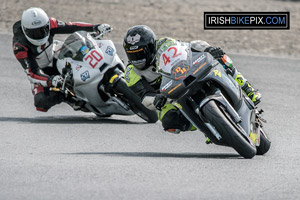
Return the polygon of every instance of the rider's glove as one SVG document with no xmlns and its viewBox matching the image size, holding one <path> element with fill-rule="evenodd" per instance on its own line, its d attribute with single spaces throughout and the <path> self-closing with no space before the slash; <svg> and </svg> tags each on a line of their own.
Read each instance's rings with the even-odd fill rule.
<svg viewBox="0 0 300 200">
<path fill-rule="evenodd" d="M 210 47 L 212 46 L 208 47 L 203 51 L 206 52 L 207 52 L 211 54 L 215 59 L 219 59 L 222 58 L 225 53 L 220 47 Z"/>
<path fill-rule="evenodd" d="M 104 35 L 112 31 L 112 29 L 110 25 L 108 24 L 97 24 L 99 25 L 94 25 L 94 31 L 100 34 L 100 35 Z"/>
<path fill-rule="evenodd" d="M 167 100 L 167 99 L 164 95 L 160 94 L 157 94 L 155 97 L 154 101 L 153 103 L 155 107 L 157 110 L 161 110 L 161 109 L 165 104 Z"/>
<path fill-rule="evenodd" d="M 63 77 L 62 79 L 61 75 L 54 75 L 56 76 L 51 76 L 50 79 L 51 86 L 58 88 L 62 86 L 63 82 Z"/>
</svg>

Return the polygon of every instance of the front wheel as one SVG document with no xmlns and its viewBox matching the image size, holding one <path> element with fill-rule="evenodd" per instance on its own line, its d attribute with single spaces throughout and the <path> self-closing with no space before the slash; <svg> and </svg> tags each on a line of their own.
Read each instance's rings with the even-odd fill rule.
<svg viewBox="0 0 300 200">
<path fill-rule="evenodd" d="M 245 158 L 251 158 L 255 156 L 256 154 L 256 148 L 254 144 L 251 141 L 244 137 L 243 133 L 241 133 L 239 129 L 234 126 L 234 122 L 230 119 L 229 115 L 224 113 L 223 110 L 218 107 L 215 101 L 211 100 L 203 107 L 202 111 L 205 117 L 215 128 L 219 133 L 222 137 L 222 140 L 228 145 L 234 148 L 239 154 Z"/>
<path fill-rule="evenodd" d="M 141 102 L 140 98 L 128 87 L 127 86 L 124 80 L 125 79 L 120 78 L 114 85 L 114 89 L 119 93 L 121 99 L 126 102 L 132 111 L 140 117 L 149 123 L 155 123 L 158 119 L 158 117 L 156 111 L 153 111 L 146 108 Z"/>
<path fill-rule="evenodd" d="M 257 148 L 257 155 L 263 155 L 269 151 L 271 144 L 271 142 L 267 135 L 262 127 L 260 129 L 261 133 L 260 138 L 260 144 Z"/>
</svg>

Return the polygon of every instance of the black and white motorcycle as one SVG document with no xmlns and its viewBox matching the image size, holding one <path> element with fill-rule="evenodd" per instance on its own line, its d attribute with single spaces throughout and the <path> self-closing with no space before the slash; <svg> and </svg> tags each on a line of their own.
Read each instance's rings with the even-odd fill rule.
<svg viewBox="0 0 300 200">
<path fill-rule="evenodd" d="M 155 111 L 152 111 L 143 106 L 139 97 L 129 88 L 127 86 L 123 78 L 123 74 L 125 67 L 123 63 L 116 52 L 116 48 L 111 40 L 102 40 L 101 35 L 91 34 L 84 31 L 80 31 L 72 34 L 65 40 L 58 56 L 57 65 L 59 71 L 64 79 L 63 84 L 60 90 L 71 97 L 74 101 L 83 102 L 84 111 L 89 111 L 94 113 L 98 116 L 109 116 L 113 114 L 122 115 L 131 115 L 136 114 L 149 123 L 155 123 L 157 120 L 157 115 Z"/>
<path fill-rule="evenodd" d="M 160 89 L 161 94 L 165 95 L 183 114 L 191 123 L 201 131 L 215 144 L 228 146 L 234 148 L 239 154 L 245 158 L 251 158 L 258 154 L 263 155 L 269 150 L 271 142 L 263 128 L 263 123 L 265 121 L 261 116 L 262 110 L 259 110 L 247 96 L 242 91 L 240 87 L 234 79 L 227 74 L 223 66 L 208 53 L 204 52 L 193 52 L 189 44 L 177 42 L 170 46 L 166 46 L 160 53 L 158 60 L 160 66 L 159 71 L 162 76 L 162 81 Z M 229 57 L 223 59 L 229 59 Z"/>
</svg>

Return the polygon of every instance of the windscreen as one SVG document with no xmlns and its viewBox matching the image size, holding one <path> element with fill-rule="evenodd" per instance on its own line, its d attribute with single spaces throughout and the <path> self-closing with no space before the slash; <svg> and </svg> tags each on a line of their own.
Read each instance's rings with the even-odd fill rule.
<svg viewBox="0 0 300 200">
<path fill-rule="evenodd" d="M 175 65 L 176 65 L 182 61 L 186 61 L 187 59 L 188 54 L 187 51 L 187 46 L 182 46 L 179 42 L 169 47 L 164 51 L 161 53 L 158 61 L 159 63 L 159 67 L 160 71 L 169 74 L 171 74 L 171 72 Z"/>
<path fill-rule="evenodd" d="M 83 61 L 83 58 L 90 50 L 95 48 L 95 46 L 90 35 L 86 32 L 84 31 L 80 31 L 72 34 L 66 39 L 61 50 L 58 58 L 61 59 L 63 59 L 69 57 L 73 59 L 73 60 L 82 61 Z"/>
</svg>

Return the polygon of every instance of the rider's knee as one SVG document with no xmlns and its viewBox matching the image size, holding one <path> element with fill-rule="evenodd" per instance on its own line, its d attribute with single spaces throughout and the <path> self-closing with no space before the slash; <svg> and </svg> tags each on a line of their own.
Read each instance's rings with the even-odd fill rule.
<svg viewBox="0 0 300 200">
<path fill-rule="evenodd" d="M 186 131 L 190 128 L 191 124 L 183 115 L 179 110 L 171 109 L 164 115 L 161 121 L 162 121 L 162 125 L 165 130 L 172 129 L 178 129 L 182 131 Z"/>
<path fill-rule="evenodd" d="M 34 98 L 34 105 L 36 108 L 36 110 L 46 112 L 49 108 L 46 103 L 45 101 L 46 99 L 44 93 L 39 93 L 35 95 Z"/>
</svg>

